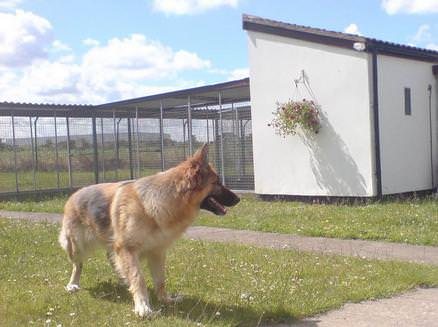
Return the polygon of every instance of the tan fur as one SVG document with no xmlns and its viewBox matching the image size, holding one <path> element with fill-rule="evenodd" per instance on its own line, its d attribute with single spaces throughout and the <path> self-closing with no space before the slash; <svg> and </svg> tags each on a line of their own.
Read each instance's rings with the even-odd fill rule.
<svg viewBox="0 0 438 327">
<path fill-rule="evenodd" d="M 158 298 L 166 303 L 172 301 L 165 291 L 164 263 L 166 250 L 192 223 L 199 211 L 201 201 L 211 192 L 218 177 L 214 171 L 206 161 L 206 146 L 193 156 L 176 167 L 162 173 L 128 182 L 99 184 L 83 188 L 71 196 L 65 205 L 63 225 L 59 239 L 61 245 L 66 251 L 73 266 L 71 278 L 66 288 L 70 292 L 78 290 L 83 260 L 95 245 L 101 245 L 105 247 L 116 271 L 127 282 L 135 304 L 135 311 L 138 315 L 151 317 L 152 313 L 145 283 L 139 262 L 144 256 L 148 261 Z"/>
</svg>

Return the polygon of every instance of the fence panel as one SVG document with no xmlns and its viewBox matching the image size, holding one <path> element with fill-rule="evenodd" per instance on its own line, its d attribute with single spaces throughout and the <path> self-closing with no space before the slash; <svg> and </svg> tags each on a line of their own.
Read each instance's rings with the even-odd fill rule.
<svg viewBox="0 0 438 327">
<path fill-rule="evenodd" d="M 138 131 L 135 132 L 136 143 L 135 147 L 137 147 L 137 137 L 138 139 L 138 148 L 135 149 L 136 153 L 135 157 L 138 165 L 137 170 L 140 177 L 148 176 L 161 171 L 161 149 L 160 126 L 160 117 L 154 118 L 142 118 L 138 120 Z M 169 139 L 169 135 L 164 135 L 165 143 Z"/>
<path fill-rule="evenodd" d="M 164 109 L 163 114 L 163 132 L 165 136 L 164 149 L 164 168 L 167 169 L 175 166 L 189 156 L 188 124 L 188 119 L 187 108 L 180 108 L 169 110 Z"/>
<path fill-rule="evenodd" d="M 69 142 L 72 172 L 72 183 L 74 187 L 78 187 L 95 183 L 94 166 L 93 141 L 92 134 L 92 118 L 69 118 L 69 127 L 70 133 Z"/>
<path fill-rule="evenodd" d="M 217 103 L 203 107 L 191 107 L 189 115 L 188 106 L 169 108 L 163 107 L 161 120 L 160 108 L 145 111 L 129 109 L 125 111 L 102 112 L 103 118 L 99 117 L 99 111 L 90 112 L 90 117 L 70 117 L 68 111 L 58 112 L 44 112 L 42 116 L 21 116 L 13 117 L 5 115 L 0 117 L 0 194 L 14 192 L 74 188 L 95 183 L 98 176 L 98 182 L 107 182 L 131 179 L 150 175 L 173 167 L 188 157 L 191 151 L 195 152 L 204 143 L 209 144 L 209 159 L 226 185 L 233 189 L 250 190 L 254 188 L 251 117 L 248 104 L 233 105 L 224 103 L 221 114 Z M 92 115 L 97 115 L 95 119 L 95 138 L 93 132 L 93 119 Z"/>
<path fill-rule="evenodd" d="M 16 192 L 16 187 L 17 179 L 15 162 L 14 151 L 13 129 L 12 124 L 15 119 L 11 117 L 0 117 L 0 128 L 3 132 L 0 141 L 0 192 Z"/>
</svg>

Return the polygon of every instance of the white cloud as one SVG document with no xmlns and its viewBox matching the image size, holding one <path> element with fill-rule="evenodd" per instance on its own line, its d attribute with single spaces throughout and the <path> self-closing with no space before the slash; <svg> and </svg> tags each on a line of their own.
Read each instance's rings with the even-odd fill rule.
<svg viewBox="0 0 438 327">
<path fill-rule="evenodd" d="M 425 40 L 430 40 L 431 38 L 430 25 L 426 24 L 422 24 L 418 29 L 416 33 L 412 38 L 414 42 L 421 42 Z"/>
<path fill-rule="evenodd" d="M 225 6 L 236 8 L 237 7 L 239 0 L 154 0 L 153 6 L 155 10 L 163 12 L 167 15 L 173 14 L 177 15 L 194 14 L 203 12 Z"/>
<path fill-rule="evenodd" d="M 390 15 L 399 14 L 399 13 L 406 14 L 423 14 L 438 13 L 438 0 L 382 0 L 381 4 L 384 10 Z"/>
<path fill-rule="evenodd" d="M 426 45 L 426 48 L 430 50 L 438 51 L 438 44 L 432 43 L 430 43 Z"/>
<path fill-rule="evenodd" d="M 34 60 L 31 65 L 18 69 L 6 68 L 0 69 L 0 101 L 50 102 L 55 103 L 99 103 L 133 97 L 143 96 L 155 92 L 162 92 L 179 87 L 194 86 L 185 84 L 179 77 L 181 72 L 190 70 L 209 69 L 211 63 L 207 60 L 201 58 L 195 53 L 184 50 L 175 51 L 159 42 L 149 40 L 143 35 L 135 34 L 125 38 L 113 38 L 103 45 L 90 48 L 82 57 L 77 59 L 72 55 L 63 56 L 53 62 L 45 58 Z"/>
<path fill-rule="evenodd" d="M 1 1 L 0 2 L 0 11 L 4 11 L 16 9 L 22 1 L 23 0 L 3 0 Z"/>
<path fill-rule="evenodd" d="M 229 74 L 228 80 L 235 80 L 242 79 L 248 77 L 249 77 L 249 68 L 239 68 L 231 71 Z"/>
<path fill-rule="evenodd" d="M 56 52 L 65 51 L 70 51 L 71 49 L 71 47 L 64 43 L 58 40 L 56 40 L 52 42 L 51 49 L 52 50 Z"/>
<path fill-rule="evenodd" d="M 49 21 L 42 17 L 36 15 L 30 12 L 25 12 L 21 10 L 16 10 L 15 13 L 0 13 L 0 66 L 14 67 L 25 66 L 31 64 L 33 60 L 47 57 L 47 49 L 50 45 L 52 41 L 52 27 Z"/>
<path fill-rule="evenodd" d="M 97 40 L 91 38 L 87 38 L 87 39 L 82 40 L 82 43 L 87 46 L 91 46 L 92 47 L 101 45 L 99 44 L 101 43 Z"/>
<path fill-rule="evenodd" d="M 344 29 L 344 32 L 350 34 L 361 35 L 361 34 L 357 25 L 358 24 L 353 23 L 349 25 Z"/>
</svg>

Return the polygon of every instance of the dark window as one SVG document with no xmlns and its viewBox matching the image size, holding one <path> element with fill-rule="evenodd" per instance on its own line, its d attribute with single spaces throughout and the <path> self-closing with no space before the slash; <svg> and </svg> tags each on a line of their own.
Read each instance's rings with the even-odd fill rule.
<svg viewBox="0 0 438 327">
<path fill-rule="evenodd" d="M 409 88 L 404 88 L 404 101 L 405 115 L 411 115 L 411 89 Z"/>
</svg>

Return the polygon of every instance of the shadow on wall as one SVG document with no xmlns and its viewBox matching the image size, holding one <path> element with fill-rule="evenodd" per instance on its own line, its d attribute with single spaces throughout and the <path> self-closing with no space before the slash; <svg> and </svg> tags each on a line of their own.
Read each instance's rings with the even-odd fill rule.
<svg viewBox="0 0 438 327">
<path fill-rule="evenodd" d="M 312 169 L 319 187 L 323 190 L 330 196 L 355 196 L 366 195 L 366 184 L 365 180 L 361 174 L 357 165 L 342 138 L 338 135 L 325 114 L 321 111 L 321 132 L 317 135 L 300 135 L 303 142 L 307 147 L 310 154 Z"/>
</svg>

